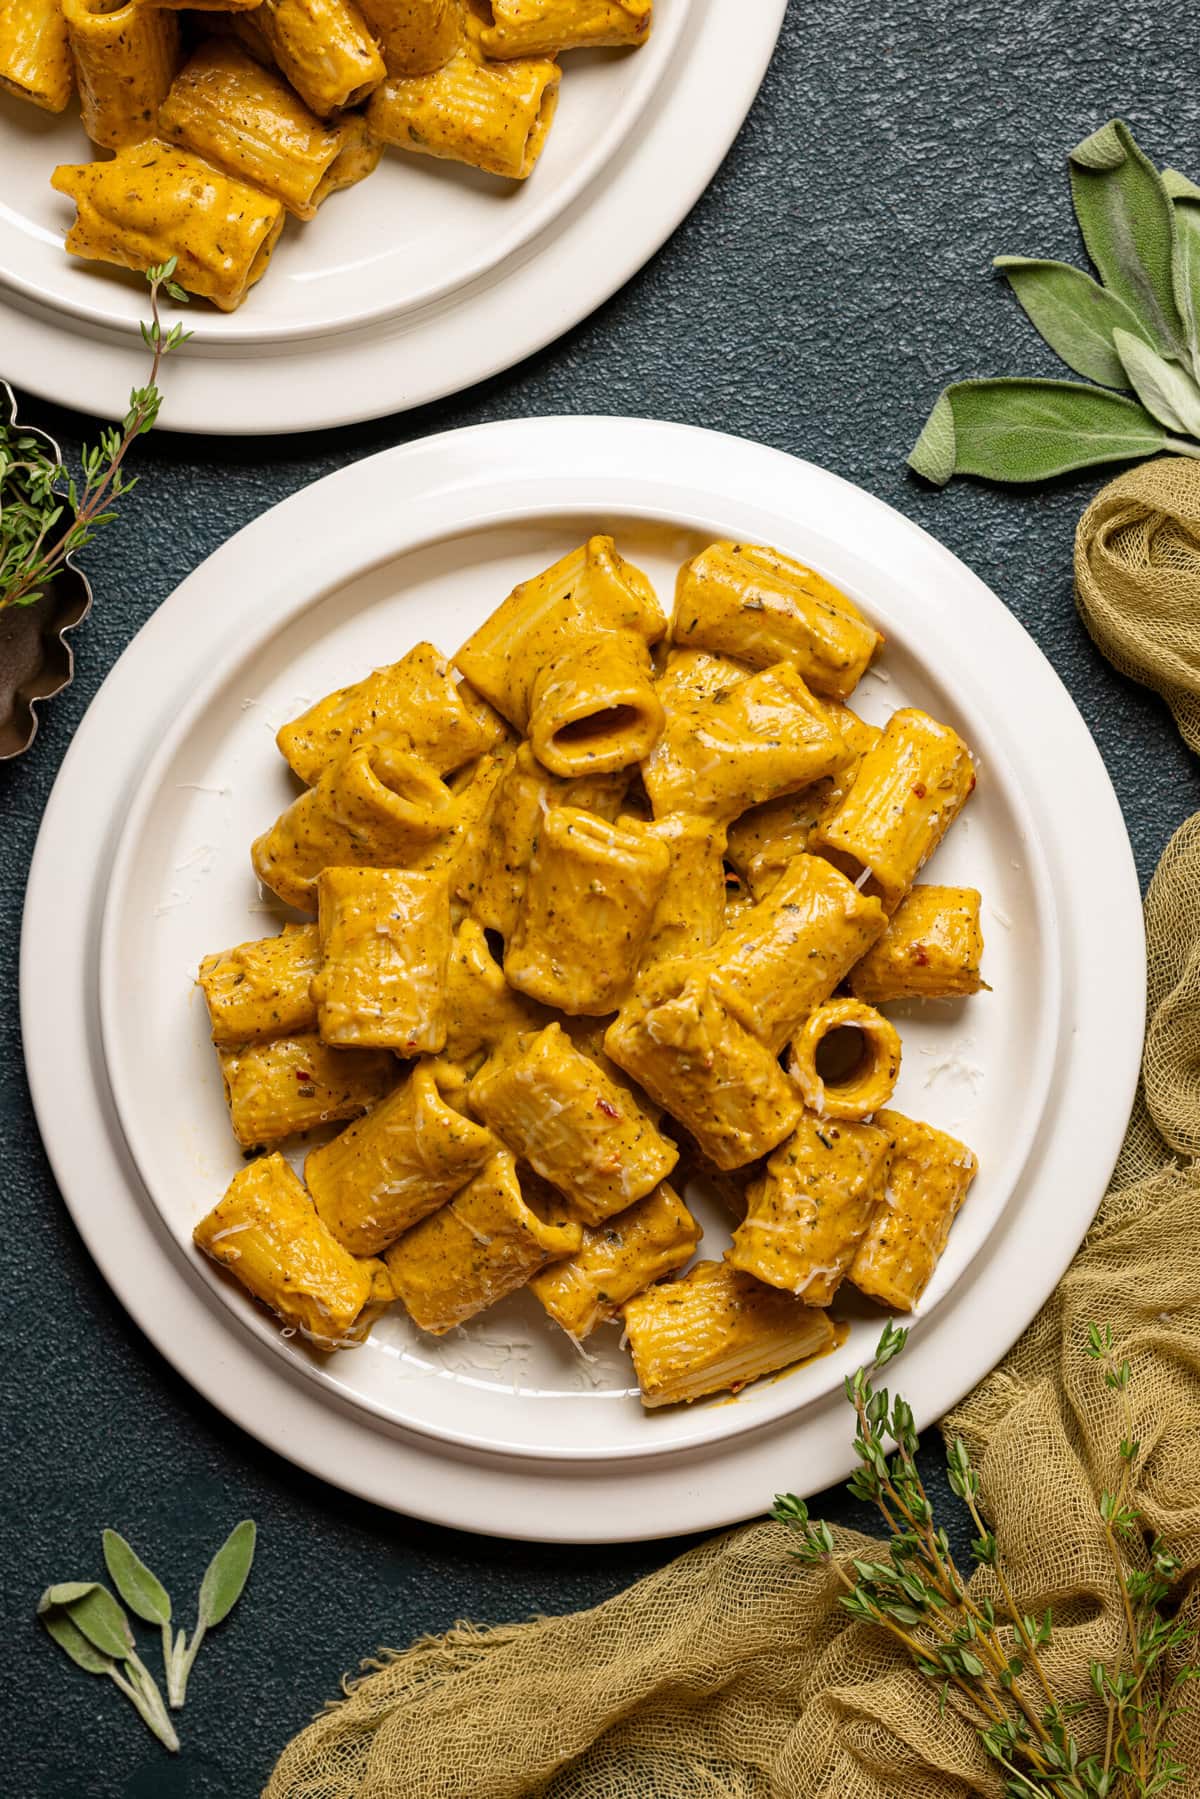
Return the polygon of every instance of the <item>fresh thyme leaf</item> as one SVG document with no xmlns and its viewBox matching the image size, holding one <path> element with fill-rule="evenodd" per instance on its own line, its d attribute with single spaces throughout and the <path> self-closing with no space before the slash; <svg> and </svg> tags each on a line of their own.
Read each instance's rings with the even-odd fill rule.
<svg viewBox="0 0 1200 1799">
<path fill-rule="evenodd" d="M 142 338 L 153 354 L 148 385 L 134 390 L 120 430 L 106 428 L 97 444 L 81 451 L 82 485 L 78 487 L 61 464 L 48 455 L 41 441 L 0 418 L 0 607 L 30 605 L 41 597 L 69 557 L 87 545 L 96 529 L 113 520 L 112 502 L 129 492 L 134 483 L 121 468 L 132 443 L 156 424 L 162 401 L 157 382 L 162 359 L 189 337 L 177 324 L 164 334 L 159 317 L 159 292 L 165 288 L 178 301 L 188 298 L 171 280 L 176 260 L 171 260 L 147 272 L 152 319 L 142 326 Z M 73 517 L 62 530 L 64 484 Z"/>
<path fill-rule="evenodd" d="M 944 390 L 909 460 L 916 472 L 941 485 L 953 474 L 973 475 L 996 481 L 1019 483 L 1036 481 L 1095 464 L 1146 457 L 1166 448 L 1181 448 L 1137 402 L 1101 388 L 1054 380 L 1000 378 L 959 382 Z"/>
<path fill-rule="evenodd" d="M 206 1629 L 220 1623 L 232 1609 L 241 1595 L 250 1571 L 256 1542 L 256 1526 L 252 1520 L 244 1520 L 236 1526 L 214 1556 L 203 1578 L 200 1591 L 198 1612 L 201 1626 Z"/>
<path fill-rule="evenodd" d="M 140 1559 L 125 1538 L 110 1528 L 103 1531 L 104 1558 L 110 1577 L 122 1599 L 137 1616 L 148 1622 L 164 1625 L 169 1623 L 172 1615 L 171 1601 L 164 1587 Z"/>
<path fill-rule="evenodd" d="M 1126 372 L 1112 342 L 1115 328 L 1137 336 L 1146 336 L 1133 313 L 1116 295 L 1107 291 L 1081 270 L 1062 262 L 1000 255 L 993 263 L 1007 278 L 1021 306 L 1047 344 L 1075 372 L 1100 385 L 1119 389 L 1127 386 Z"/>
<path fill-rule="evenodd" d="M 1113 119 L 1070 152 L 1070 176 L 1075 209 L 1087 250 L 1107 289 L 1131 308 L 1160 352 L 1173 354 L 1184 347 L 1185 334 L 1176 301 L 1173 282 L 1174 233 L 1171 201 L 1157 169 L 1138 147 L 1127 124 Z"/>
</svg>

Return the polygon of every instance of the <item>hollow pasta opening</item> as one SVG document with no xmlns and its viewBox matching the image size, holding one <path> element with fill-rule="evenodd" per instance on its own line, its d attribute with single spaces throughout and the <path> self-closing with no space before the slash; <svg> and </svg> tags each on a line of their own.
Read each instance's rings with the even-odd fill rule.
<svg viewBox="0 0 1200 1799">
<path fill-rule="evenodd" d="M 642 713 L 633 705 L 616 705 L 568 722 L 554 732 L 553 741 L 558 746 L 579 747 L 621 736 L 642 724 Z"/>
<path fill-rule="evenodd" d="M 867 1071 L 871 1058 L 871 1050 L 862 1027 L 851 1024 L 836 1025 L 818 1044 L 814 1059 L 817 1072 L 827 1089 L 853 1084 Z"/>
</svg>

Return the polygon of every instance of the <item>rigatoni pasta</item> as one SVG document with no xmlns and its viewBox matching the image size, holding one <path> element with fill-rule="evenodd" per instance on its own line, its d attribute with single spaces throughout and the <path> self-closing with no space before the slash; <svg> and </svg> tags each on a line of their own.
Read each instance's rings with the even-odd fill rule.
<svg viewBox="0 0 1200 1799">
<path fill-rule="evenodd" d="M 84 257 L 140 271 L 176 257 L 176 276 L 191 292 L 209 299 L 221 310 L 234 311 L 265 271 L 283 224 L 283 204 L 172 144 L 152 137 L 121 147 L 111 161 L 57 167 L 51 185 L 74 201 L 78 215 L 67 236 L 67 248 Z M 127 10 L 143 19 L 172 17 L 130 2 Z"/>
<path fill-rule="evenodd" d="M 738 658 L 758 669 L 788 660 L 815 693 L 843 701 L 851 694 L 883 639 L 848 596 L 810 568 L 774 550 L 724 541 L 713 544 L 683 566 L 678 577 L 673 624 L 673 642 Z"/>
<path fill-rule="evenodd" d="M 787 1067 L 807 1106 L 820 1116 L 846 1120 L 868 1119 L 891 1099 L 900 1070 L 902 1049 L 899 1034 L 887 1018 L 857 999 L 838 997 L 814 1008 L 793 1040 Z M 820 1066 L 823 1054 L 829 1058 L 825 1067 Z"/>
<path fill-rule="evenodd" d="M 836 1334 L 826 1314 L 722 1262 L 700 1262 L 679 1280 L 652 1288 L 625 1304 L 624 1323 L 644 1406 L 650 1408 L 690 1401 L 727 1388 L 734 1388 L 830 1349 Z"/>
<path fill-rule="evenodd" d="M 873 1005 L 899 1000 L 964 998 L 985 988 L 980 970 L 983 948 L 980 893 L 975 889 L 917 884 L 890 918 L 886 932 L 854 968 L 846 982 L 852 995 Z"/>
<path fill-rule="evenodd" d="M 528 1283 L 547 1263 L 579 1251 L 583 1231 L 556 1190 L 536 1179 L 520 1179 L 512 1153 L 501 1148 L 451 1200 L 405 1234 L 386 1253 L 385 1262 L 398 1295 L 416 1324 L 433 1335 L 442 1335 Z"/>
<path fill-rule="evenodd" d="M 531 175 L 546 141 L 557 104 L 560 74 L 557 64 L 547 59 L 487 63 L 467 47 L 462 47 L 443 66 L 431 73 L 387 79 L 372 95 L 367 108 L 368 125 L 374 137 L 386 145 L 418 154 L 465 163 L 493 175 L 523 182 Z"/>
<path fill-rule="evenodd" d="M 878 1211 L 858 1247 L 848 1275 L 862 1293 L 900 1311 L 911 1311 L 920 1299 L 945 1248 L 953 1222 L 978 1171 L 978 1160 L 970 1149 L 946 1133 L 893 1111 L 879 1113 L 875 1122 L 892 1137 L 893 1151 L 885 1203 Z"/>
<path fill-rule="evenodd" d="M 312 219 L 323 199 L 369 175 L 380 160 L 381 148 L 370 141 L 364 120 L 356 114 L 328 125 L 307 107 L 278 72 L 265 68 L 233 40 L 212 39 L 199 47 L 179 72 L 157 113 L 160 134 L 280 200 L 290 213 L 301 219 Z"/>
<path fill-rule="evenodd" d="M 196 978 L 207 1003 L 213 1043 L 226 1046 L 314 1031 L 317 1027 L 317 1005 L 311 994 L 311 983 L 321 963 L 318 926 L 289 924 L 276 936 L 255 940 L 204 958 Z"/>
<path fill-rule="evenodd" d="M 0 89 L 53 114 L 64 111 L 74 92 L 75 84 L 68 34 L 61 0 L 11 0 L 0 12 Z"/>
<path fill-rule="evenodd" d="M 386 1269 L 381 1262 L 356 1258 L 335 1241 L 318 1216 L 305 1189 L 280 1153 L 258 1159 L 238 1172 L 220 1203 L 193 1230 L 196 1246 L 228 1271 L 256 1298 L 276 1312 L 283 1322 L 322 1349 L 350 1348 L 361 1342 L 374 1321 L 396 1296 Z"/>
<path fill-rule="evenodd" d="M 577 48 L 636 47 L 645 42 L 652 26 L 653 0 L 466 0 L 473 36 L 487 56 L 496 58 L 557 55 Z"/>
<path fill-rule="evenodd" d="M 450 890 L 443 875 L 393 869 L 333 867 L 321 870 L 317 883 L 321 964 L 311 983 L 321 1037 L 329 1045 L 390 1048 L 405 1058 L 441 1052 L 447 1036 L 446 1004 L 447 968 L 451 945 Z"/>
<path fill-rule="evenodd" d="M 831 1120 L 806 1111 L 794 1133 L 770 1156 L 763 1174 L 748 1190 L 746 1214 L 734 1232 L 727 1258 L 731 1266 L 822 1308 L 830 1305 L 878 1208 L 886 1204 L 887 1181 L 893 1153 L 893 1139 L 883 1125 Z"/>
<path fill-rule="evenodd" d="M 603 1323 L 616 1317 L 624 1303 L 660 1280 L 688 1265 L 702 1236 L 699 1225 L 673 1187 L 664 1181 L 650 1194 L 598 1227 L 585 1227 L 579 1249 L 533 1277 L 529 1284 L 533 1293 L 557 1325 L 579 1341 Z"/>
<path fill-rule="evenodd" d="M 338 1051 L 327 1047 L 314 1030 L 233 1047 L 218 1046 L 218 1057 L 234 1136 L 247 1149 L 279 1142 L 324 1124 L 356 1117 L 384 1095 L 394 1083 L 397 1070 L 394 1060 L 384 1052 L 368 1050 Z"/>
<path fill-rule="evenodd" d="M 157 112 L 168 91 L 179 59 L 179 22 L 171 12 L 138 4 L 133 0 L 114 6 L 110 0 L 60 0 L 78 85 L 83 128 L 93 143 L 112 149 L 141 144 L 155 136 Z M 97 251 L 88 247 L 77 252 L 95 256 Z M 120 197 L 120 188 L 113 189 L 114 202 Z"/>
<path fill-rule="evenodd" d="M 398 77 L 427 74 L 443 66 L 460 46 L 461 24 L 457 0 L 360 0 L 361 9 L 379 44 L 388 75 Z"/>
</svg>

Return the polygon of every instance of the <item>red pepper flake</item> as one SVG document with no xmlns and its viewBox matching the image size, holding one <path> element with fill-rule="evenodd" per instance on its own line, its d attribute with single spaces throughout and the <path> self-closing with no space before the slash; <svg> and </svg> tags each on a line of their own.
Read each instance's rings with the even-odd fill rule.
<svg viewBox="0 0 1200 1799">
<path fill-rule="evenodd" d="M 618 1119 L 620 1115 L 618 1108 L 614 1107 L 606 1098 L 601 1098 L 596 1101 L 597 1109 L 612 1119 Z"/>
<path fill-rule="evenodd" d="M 925 785 L 921 783 L 917 783 L 912 788 L 912 793 L 918 798 L 923 799 L 926 795 L 926 789 Z"/>
<path fill-rule="evenodd" d="M 975 789 L 977 784 L 976 776 L 972 773 L 967 790 L 968 794 L 972 793 Z"/>
<path fill-rule="evenodd" d="M 929 957 L 925 947 L 922 943 L 914 945 L 912 953 L 914 961 L 918 967 L 925 967 L 929 965 Z"/>
<path fill-rule="evenodd" d="M 313 1082 L 315 1077 L 308 1071 L 297 1069 L 295 1072 L 297 1080 L 302 1083 L 308 1084 Z"/>
</svg>

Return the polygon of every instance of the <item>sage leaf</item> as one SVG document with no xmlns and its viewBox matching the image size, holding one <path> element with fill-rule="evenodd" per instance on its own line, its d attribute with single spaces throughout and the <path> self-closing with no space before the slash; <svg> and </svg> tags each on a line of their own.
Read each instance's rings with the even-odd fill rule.
<svg viewBox="0 0 1200 1799">
<path fill-rule="evenodd" d="M 1113 119 L 1070 152 L 1070 177 L 1076 214 L 1090 256 L 1106 288 L 1132 310 L 1150 341 L 1164 354 L 1182 349 L 1185 334 L 1176 299 L 1173 278 L 1174 232 L 1171 199 L 1154 164 L 1139 149 L 1127 125 Z"/>
<path fill-rule="evenodd" d="M 1180 171 L 1168 166 L 1161 171 L 1161 179 L 1168 194 L 1173 200 L 1182 197 L 1187 198 L 1200 199 L 1200 187 Z"/>
<path fill-rule="evenodd" d="M 167 1624 L 171 1619 L 171 1601 L 163 1586 L 137 1555 L 125 1538 L 110 1528 L 103 1531 L 103 1551 L 108 1572 L 121 1598 L 138 1617 L 150 1623 Z"/>
<path fill-rule="evenodd" d="M 1075 372 L 1106 387 L 1123 388 L 1128 385 L 1126 373 L 1112 343 L 1113 330 L 1119 328 L 1135 335 L 1145 335 L 1135 316 L 1125 304 L 1081 270 L 1062 262 L 1000 255 L 993 263 L 1007 278 L 1021 306 L 1047 344 Z"/>
<path fill-rule="evenodd" d="M 1175 198 L 1173 207 L 1176 227 L 1176 250 L 1175 275 L 1177 298 L 1187 331 L 1193 367 L 1200 372 L 1200 190 L 1195 190 L 1195 197 L 1181 194 Z"/>
<path fill-rule="evenodd" d="M 221 1622 L 228 1614 L 240 1597 L 249 1574 L 255 1548 L 256 1526 L 252 1520 L 242 1520 L 233 1530 L 214 1556 L 205 1573 L 200 1590 L 198 1610 L 199 1624 L 206 1629 Z"/>
<path fill-rule="evenodd" d="M 65 1652 L 76 1665 L 89 1673 L 106 1674 L 113 1670 L 114 1664 L 110 1657 L 101 1653 L 82 1633 L 61 1607 L 52 1607 L 41 1614 L 44 1626 L 51 1637 Z"/>
<path fill-rule="evenodd" d="M 954 383 L 943 391 L 908 461 L 912 469 L 941 486 L 955 473 L 1008 482 L 1032 482 L 1103 462 L 1144 458 L 1173 445 L 1165 432 L 1138 402 L 1101 388 L 1063 381 L 998 377 Z"/>
<path fill-rule="evenodd" d="M 1114 334 L 1114 342 L 1127 372 L 1130 384 L 1147 410 L 1171 431 L 1177 431 L 1200 438 L 1200 390 L 1179 363 L 1167 362 L 1141 340 L 1118 329 Z"/>
<path fill-rule="evenodd" d="M 108 1590 L 97 1583 L 64 1583 L 47 1589 L 39 1602 L 38 1613 L 44 1616 L 53 1609 L 61 1608 L 80 1632 L 105 1655 L 120 1661 L 128 1658 L 133 1648 L 132 1634 L 125 1614 Z"/>
</svg>

